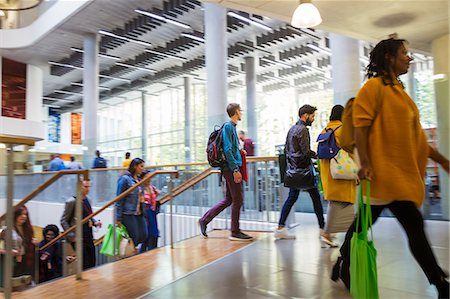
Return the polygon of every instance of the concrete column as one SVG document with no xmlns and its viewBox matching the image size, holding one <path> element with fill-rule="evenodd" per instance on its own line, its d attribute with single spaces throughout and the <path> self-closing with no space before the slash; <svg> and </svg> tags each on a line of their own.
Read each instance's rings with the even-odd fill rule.
<svg viewBox="0 0 450 299">
<path fill-rule="evenodd" d="M 208 131 L 211 131 L 216 124 L 220 125 L 228 119 L 226 112 L 227 100 L 227 41 L 226 37 L 227 31 L 226 12 L 226 8 L 217 4 L 207 3 L 203 3 L 205 10 L 205 51 L 206 59 L 207 81 L 208 107 Z"/>
<path fill-rule="evenodd" d="M 257 147 L 258 143 L 257 129 L 258 127 L 257 123 L 256 106 L 256 74 L 255 57 L 245 57 L 246 84 L 247 108 L 247 113 L 243 116 L 247 118 L 247 122 L 248 132 L 245 134 L 254 141 L 255 145 L 255 156 L 258 155 Z"/>
<path fill-rule="evenodd" d="M 184 103 L 185 125 L 185 163 L 192 163 L 192 150 L 193 152 L 192 143 L 192 116 L 191 97 L 192 79 L 189 77 L 184 77 Z"/>
<path fill-rule="evenodd" d="M 26 72 L 26 119 L 32 121 L 43 122 L 42 114 L 43 98 L 43 73 L 42 69 L 36 66 L 28 64 Z"/>
<path fill-rule="evenodd" d="M 143 160 L 146 161 L 147 165 L 150 165 L 149 161 L 147 161 L 147 126 L 146 119 L 147 121 L 146 115 L 147 105 L 146 100 L 146 96 L 145 92 L 141 92 L 141 124 L 142 128 L 141 133 L 141 150 L 142 154 L 141 155 Z"/>
<path fill-rule="evenodd" d="M 410 67 L 407 74 L 408 78 L 408 93 L 413 100 L 416 101 L 417 101 L 417 93 L 416 95 L 417 85 L 415 79 L 416 68 L 417 68 L 415 63 L 411 63 Z"/>
<path fill-rule="evenodd" d="M 359 44 L 358 40 L 332 33 L 330 33 L 330 46 L 332 54 L 331 56 L 332 72 L 332 79 L 334 94 L 334 105 L 339 104 L 344 106 L 348 99 L 355 96 L 361 86 L 361 81 L 359 55 Z"/>
<path fill-rule="evenodd" d="M 450 95 L 450 61 L 449 57 L 450 45 L 450 35 L 447 34 L 432 41 L 432 52 L 434 60 L 434 71 L 435 75 L 442 75 L 442 79 L 436 79 L 434 82 L 436 102 L 437 117 L 438 125 L 437 129 L 438 133 L 438 149 L 446 158 L 450 158 L 449 134 L 450 120 L 449 121 L 450 109 L 449 101 Z M 439 174 L 439 178 L 441 197 L 441 206 L 443 219 L 448 220 L 450 219 L 449 210 L 449 200 L 450 196 L 449 183 L 449 176 L 440 167 Z"/>
<path fill-rule="evenodd" d="M 84 46 L 83 65 L 84 69 L 83 74 L 83 103 L 82 130 L 84 133 L 84 138 L 82 141 L 83 146 L 87 147 L 87 150 L 83 150 L 83 163 L 86 168 L 91 168 L 93 164 L 93 160 L 97 149 L 97 114 L 99 98 L 99 88 L 98 90 L 99 82 L 98 75 L 99 71 L 98 56 L 98 43 L 96 34 L 88 34 L 84 40 Z"/>
</svg>

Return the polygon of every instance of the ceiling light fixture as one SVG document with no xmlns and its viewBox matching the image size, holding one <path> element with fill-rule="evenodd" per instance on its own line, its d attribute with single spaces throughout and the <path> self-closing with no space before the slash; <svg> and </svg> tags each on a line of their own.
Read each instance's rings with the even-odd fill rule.
<svg viewBox="0 0 450 299">
<path fill-rule="evenodd" d="M 135 12 L 163 21 L 164 21 L 183 28 L 186 29 L 191 29 L 191 26 L 188 25 L 178 21 L 153 13 L 145 11 L 139 10 L 140 9 L 135 9 Z"/>
<path fill-rule="evenodd" d="M 314 27 L 322 23 L 322 19 L 320 13 L 316 7 L 311 3 L 311 0 L 299 0 L 300 4 L 295 10 L 292 17 L 291 24 L 293 27 L 300 28 L 309 28 Z"/>
<path fill-rule="evenodd" d="M 54 90 L 54 93 L 58 93 L 72 95 L 79 96 L 83 96 L 83 94 L 82 93 L 78 93 L 62 90 Z"/>
<path fill-rule="evenodd" d="M 102 53 L 99 53 L 98 56 L 104 58 L 113 60 L 117 60 L 118 61 L 122 59 L 119 57 L 106 54 Z M 73 47 L 69 48 L 73 51 L 81 53 L 84 53 L 84 50 L 77 48 Z"/>
<path fill-rule="evenodd" d="M 59 108 L 62 106 L 50 104 L 42 104 L 45 106 L 53 108 Z M 35 152 L 37 150 L 32 149 L 28 150 L 31 151 Z"/>
<path fill-rule="evenodd" d="M 158 55 L 160 55 L 166 57 L 175 59 L 180 61 L 184 61 L 183 62 L 188 60 L 188 59 L 183 57 L 179 57 L 174 55 L 167 54 L 152 50 L 147 49 L 144 51 Z"/>
<path fill-rule="evenodd" d="M 83 87 L 84 85 L 82 83 L 72 82 L 71 81 L 71 85 Z M 98 86 L 99 89 L 107 90 L 111 90 L 111 88 L 102 86 Z"/>
<path fill-rule="evenodd" d="M 127 41 L 138 44 L 144 46 L 152 46 L 152 44 L 147 42 L 135 39 L 130 38 L 112 33 L 104 30 L 99 30 L 98 33 L 104 35 Z"/>
<path fill-rule="evenodd" d="M 122 81 L 127 83 L 131 83 L 131 80 L 129 79 L 127 79 L 116 77 L 105 75 L 103 75 L 99 74 L 99 77 L 104 78 L 115 80 Z"/>
<path fill-rule="evenodd" d="M 249 23 L 265 30 L 269 31 L 273 31 L 274 30 L 270 27 L 266 25 L 243 16 L 234 12 L 231 11 L 227 13 L 227 15 Z"/>
<path fill-rule="evenodd" d="M 120 62 L 116 63 L 116 65 L 125 67 L 135 69 L 149 72 L 154 73 L 158 72 L 157 71 L 150 69 L 142 67 L 135 66 L 123 63 L 118 63 Z"/>
<path fill-rule="evenodd" d="M 275 64 L 282 66 L 288 67 L 292 67 L 292 65 L 278 61 L 273 60 L 263 57 L 260 58 L 260 59 L 267 62 Z"/>
<path fill-rule="evenodd" d="M 319 52 L 326 53 L 324 54 L 331 55 L 331 52 L 330 51 L 317 46 L 312 44 L 307 44 L 306 46 L 310 48 Z"/>
<path fill-rule="evenodd" d="M 50 97 L 45 96 L 41 98 L 45 100 L 59 101 L 64 102 L 73 103 L 76 101 L 74 100 L 65 99 Z"/>
<path fill-rule="evenodd" d="M 181 36 L 189 38 L 197 41 L 204 42 L 205 42 L 205 39 L 202 37 L 197 36 L 192 34 L 185 33 L 181 33 Z"/>
<path fill-rule="evenodd" d="M 81 70 L 85 70 L 84 69 L 83 67 L 80 67 L 68 64 L 60 63 L 51 61 L 47 62 L 51 65 L 70 68 Z"/>
</svg>

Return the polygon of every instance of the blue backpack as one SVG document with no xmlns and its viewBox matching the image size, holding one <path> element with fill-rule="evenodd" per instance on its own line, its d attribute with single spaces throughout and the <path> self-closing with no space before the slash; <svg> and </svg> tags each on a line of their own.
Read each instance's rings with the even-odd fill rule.
<svg viewBox="0 0 450 299">
<path fill-rule="evenodd" d="M 318 145 L 317 151 L 317 155 L 319 159 L 330 159 L 336 156 L 340 148 L 337 146 L 335 136 L 335 131 L 342 126 L 338 126 L 338 127 L 333 130 L 334 129 L 329 128 L 319 135 L 317 139 Z"/>
</svg>

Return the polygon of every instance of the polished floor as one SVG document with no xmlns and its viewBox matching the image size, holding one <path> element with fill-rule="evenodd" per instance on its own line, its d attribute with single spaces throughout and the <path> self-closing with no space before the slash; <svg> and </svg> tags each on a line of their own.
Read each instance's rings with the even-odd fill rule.
<svg viewBox="0 0 450 299">
<path fill-rule="evenodd" d="M 212 231 L 208 239 L 197 237 L 176 244 L 174 249 L 162 248 L 137 256 L 93 269 L 83 273 L 83 280 L 77 281 L 71 276 L 18 293 L 14 293 L 13 298 L 150 298 L 172 299 L 179 298 L 212 298 L 216 299 L 243 298 L 334 298 L 352 298 L 341 283 L 332 282 L 329 277 L 333 263 L 339 250 L 330 248 L 322 248 L 318 238 L 319 232 L 314 214 L 300 214 L 296 220 L 301 224 L 290 231 L 297 236 L 296 240 L 275 240 L 270 233 L 252 233 L 257 239 L 251 243 L 228 241 L 228 231 Z M 375 245 L 378 251 L 378 265 L 380 298 L 403 298 L 413 299 L 438 298 L 434 288 L 428 284 L 425 276 L 411 255 L 402 229 L 394 218 L 380 218 L 374 227 Z M 449 222 L 427 221 L 426 228 L 429 238 L 439 262 L 443 268 L 449 269 Z M 342 235 L 337 238 L 342 240 Z"/>
<path fill-rule="evenodd" d="M 108 264 L 83 272 L 83 280 L 77 280 L 72 276 L 60 279 L 31 288 L 25 291 L 13 293 L 13 298 L 36 299 L 77 299 L 86 298 L 93 299 L 136 298 L 153 290 L 177 280 L 198 269 L 214 261 L 248 246 L 249 242 L 233 242 L 228 240 L 229 231 L 211 231 L 208 240 L 198 237 L 186 240 L 175 244 L 172 250 L 170 246 L 153 250 L 149 252 Z M 269 234 L 261 232 L 251 233 L 256 239 L 264 238 Z M 3 298 L 1 292 L 0 298 Z"/>
<path fill-rule="evenodd" d="M 299 217 L 301 225 L 290 231 L 297 236 L 296 240 L 275 240 L 270 236 L 206 266 L 185 277 L 149 293 L 141 298 L 175 298 L 253 298 L 352 298 L 341 283 L 335 283 L 328 278 L 338 249 L 322 248 L 318 239 L 319 232 L 314 215 L 304 214 Z M 437 298 L 437 293 L 433 286 L 429 285 L 425 276 L 411 255 L 402 229 L 394 218 L 381 218 L 374 227 L 375 243 L 378 253 L 378 265 L 380 298 L 403 298 L 414 299 Z M 435 253 L 442 267 L 449 270 L 449 222 L 430 221 L 426 223 L 426 228 Z"/>
</svg>

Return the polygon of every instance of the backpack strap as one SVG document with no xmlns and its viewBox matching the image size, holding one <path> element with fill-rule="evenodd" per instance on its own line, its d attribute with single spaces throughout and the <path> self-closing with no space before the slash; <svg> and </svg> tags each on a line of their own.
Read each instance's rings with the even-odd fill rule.
<svg viewBox="0 0 450 299">
<path fill-rule="evenodd" d="M 330 129 L 332 134 L 333 132 L 333 135 L 335 131 L 341 127 L 343 126 L 341 125 L 340 125 L 334 129 L 328 128 L 325 129 L 325 130 L 327 133 Z"/>
</svg>

